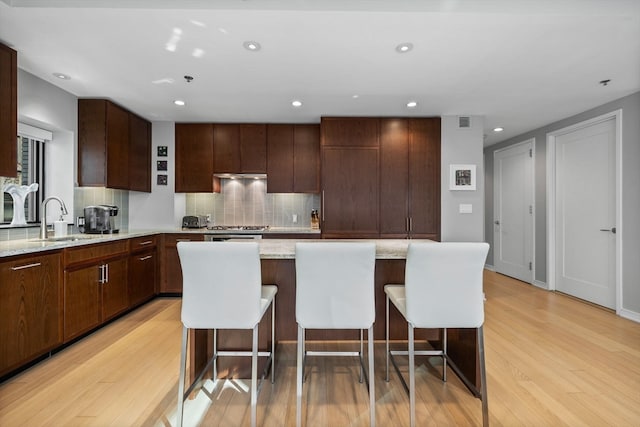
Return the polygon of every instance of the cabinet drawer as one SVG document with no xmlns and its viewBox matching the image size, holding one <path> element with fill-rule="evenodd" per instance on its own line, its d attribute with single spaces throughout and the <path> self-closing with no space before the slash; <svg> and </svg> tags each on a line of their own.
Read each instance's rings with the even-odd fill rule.
<svg viewBox="0 0 640 427">
<path fill-rule="evenodd" d="M 151 236 L 145 236 L 141 237 L 133 238 L 129 240 L 130 244 L 130 248 L 131 252 L 136 252 L 142 250 L 148 250 L 157 246 L 157 235 L 153 235 Z"/>
<path fill-rule="evenodd" d="M 76 248 L 69 248 L 65 250 L 65 267 L 74 264 L 88 262 L 94 260 L 98 260 L 117 255 L 128 253 L 128 240 L 124 240 L 111 243 L 93 244 Z"/>
<path fill-rule="evenodd" d="M 164 243 L 165 247 L 175 247 L 179 241 L 204 241 L 204 234 L 188 233 L 184 234 L 165 234 Z"/>
</svg>

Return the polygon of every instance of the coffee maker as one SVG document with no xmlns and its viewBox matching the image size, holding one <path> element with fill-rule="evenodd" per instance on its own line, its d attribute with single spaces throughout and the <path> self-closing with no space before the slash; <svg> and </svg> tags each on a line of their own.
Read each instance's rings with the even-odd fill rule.
<svg viewBox="0 0 640 427">
<path fill-rule="evenodd" d="M 84 208 L 84 226 L 80 227 L 80 231 L 89 234 L 107 234 L 118 233 L 119 231 L 114 225 L 114 218 L 118 213 L 118 207 L 111 205 L 98 205 L 96 206 L 88 206 Z"/>
</svg>

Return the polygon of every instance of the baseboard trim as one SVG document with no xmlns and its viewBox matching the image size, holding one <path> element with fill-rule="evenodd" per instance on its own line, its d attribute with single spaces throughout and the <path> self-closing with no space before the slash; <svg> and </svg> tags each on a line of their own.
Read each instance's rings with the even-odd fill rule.
<svg viewBox="0 0 640 427">
<path fill-rule="evenodd" d="M 532 283 L 532 285 L 545 290 L 549 290 L 549 288 L 546 282 L 539 281 L 534 279 Z"/>
<path fill-rule="evenodd" d="M 496 270 L 494 266 L 493 265 L 485 264 L 485 269 L 493 272 L 496 272 Z"/>
<path fill-rule="evenodd" d="M 621 317 L 631 320 L 635 322 L 640 323 L 640 313 L 625 309 L 621 309 L 617 314 Z"/>
</svg>

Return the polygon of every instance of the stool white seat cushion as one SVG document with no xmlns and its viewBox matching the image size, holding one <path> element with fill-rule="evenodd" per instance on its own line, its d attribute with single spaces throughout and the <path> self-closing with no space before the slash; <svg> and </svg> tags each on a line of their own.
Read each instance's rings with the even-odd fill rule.
<svg viewBox="0 0 640 427">
<path fill-rule="evenodd" d="M 387 296 L 401 314 L 406 318 L 406 304 L 405 285 L 400 285 L 391 284 L 384 286 L 384 291 Z"/>
</svg>

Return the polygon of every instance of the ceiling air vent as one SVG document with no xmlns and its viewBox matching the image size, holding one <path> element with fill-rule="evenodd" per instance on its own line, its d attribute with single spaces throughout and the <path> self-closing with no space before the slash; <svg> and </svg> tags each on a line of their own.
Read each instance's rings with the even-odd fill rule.
<svg viewBox="0 0 640 427">
<path fill-rule="evenodd" d="M 470 128 L 471 126 L 471 118 L 468 116 L 459 116 L 458 119 L 458 127 L 461 128 Z"/>
</svg>

